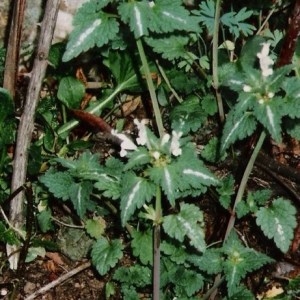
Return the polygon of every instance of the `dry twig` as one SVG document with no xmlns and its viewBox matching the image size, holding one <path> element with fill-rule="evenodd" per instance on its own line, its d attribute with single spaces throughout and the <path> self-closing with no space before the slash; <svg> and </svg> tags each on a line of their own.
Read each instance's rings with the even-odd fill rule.
<svg viewBox="0 0 300 300">
<path fill-rule="evenodd" d="M 39 99 L 40 91 L 48 63 L 47 59 L 53 36 L 60 0 L 48 0 L 46 6 L 43 20 L 41 26 L 41 30 L 38 47 L 34 63 L 30 81 L 26 97 L 26 101 L 23 113 L 21 117 L 17 136 L 16 147 L 14 157 L 13 171 L 11 187 L 12 192 L 24 184 L 26 180 L 28 157 L 28 150 L 31 140 L 34 127 L 34 118 L 36 109 Z M 15 197 L 11 202 L 10 209 L 10 221 L 14 227 L 19 228 L 23 227 L 24 223 L 24 193 L 22 192 Z M 11 269 L 17 269 L 19 258 L 19 251 L 17 251 L 15 255 L 10 256 L 9 260 Z M 7 252 L 8 256 L 13 252 L 19 249 L 17 245 L 7 245 Z"/>
</svg>

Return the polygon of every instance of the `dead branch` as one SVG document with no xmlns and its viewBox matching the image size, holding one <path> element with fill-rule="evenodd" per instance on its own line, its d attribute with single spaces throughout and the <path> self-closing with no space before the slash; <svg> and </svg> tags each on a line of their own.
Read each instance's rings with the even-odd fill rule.
<svg viewBox="0 0 300 300">
<path fill-rule="evenodd" d="M 14 156 L 13 171 L 11 187 L 12 192 L 25 183 L 27 170 L 28 156 L 28 150 L 31 140 L 34 127 L 34 118 L 36 109 L 39 99 L 40 91 L 45 74 L 48 62 L 47 59 L 53 36 L 60 0 L 48 0 L 46 6 L 42 23 L 37 52 L 35 58 L 25 102 L 24 112 L 21 117 L 17 136 L 16 147 Z M 10 222 L 17 228 L 22 228 L 24 224 L 24 193 L 22 192 L 15 197 L 11 202 L 10 209 Z M 17 251 L 18 254 L 12 255 L 9 260 L 11 269 L 17 269 L 19 258 L 19 251 Z M 18 250 L 18 246 L 14 245 L 7 245 L 7 252 L 8 256 L 14 251 Z"/>
<path fill-rule="evenodd" d="M 22 26 L 25 12 L 26 0 L 14 1 L 13 13 L 13 17 L 11 21 L 10 33 L 8 41 L 5 63 L 4 78 L 3 83 L 3 87 L 8 90 L 12 97 L 14 98 L 15 94 L 16 80 L 18 72 L 19 56 L 21 40 Z"/>
</svg>

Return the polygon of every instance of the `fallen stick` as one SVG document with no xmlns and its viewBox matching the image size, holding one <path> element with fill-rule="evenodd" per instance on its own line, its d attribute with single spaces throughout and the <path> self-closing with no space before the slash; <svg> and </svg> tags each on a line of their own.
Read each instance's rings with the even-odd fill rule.
<svg viewBox="0 0 300 300">
<path fill-rule="evenodd" d="M 90 267 L 91 265 L 91 264 L 89 261 L 79 266 L 55 280 L 41 288 L 29 296 L 24 299 L 27 300 L 32 300 L 36 298 L 38 296 L 42 294 L 59 285 L 68 279 L 72 277 L 78 273 Z"/>
</svg>

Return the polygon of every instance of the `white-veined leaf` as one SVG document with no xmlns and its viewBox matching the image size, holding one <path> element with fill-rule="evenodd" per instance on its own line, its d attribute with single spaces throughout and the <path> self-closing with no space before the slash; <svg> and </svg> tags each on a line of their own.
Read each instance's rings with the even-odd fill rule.
<svg viewBox="0 0 300 300">
<path fill-rule="evenodd" d="M 199 208 L 192 204 L 184 203 L 180 205 L 180 212 L 176 215 L 169 215 L 164 217 L 163 227 L 166 233 L 171 237 L 176 239 L 181 242 L 183 241 L 186 236 L 190 239 L 190 244 L 194 246 L 198 251 L 204 252 L 206 248 L 206 244 L 204 238 L 203 215 Z"/>
<path fill-rule="evenodd" d="M 136 209 L 142 207 L 143 204 L 150 201 L 155 194 L 156 190 L 156 186 L 152 183 L 144 179 L 145 178 L 135 176 L 134 173 L 129 172 L 124 176 L 122 184 L 123 188 L 121 192 L 121 218 L 123 226 L 127 222 L 134 213 Z"/>
<path fill-rule="evenodd" d="M 296 210 L 294 206 L 287 200 L 282 198 L 278 198 L 272 202 L 272 204 L 268 207 L 262 207 L 256 214 L 256 223 L 260 226 L 264 233 L 268 238 L 273 238 L 278 248 L 283 252 L 287 252 L 289 248 L 292 239 L 294 235 L 294 230 L 297 224 L 296 217 Z"/>
</svg>

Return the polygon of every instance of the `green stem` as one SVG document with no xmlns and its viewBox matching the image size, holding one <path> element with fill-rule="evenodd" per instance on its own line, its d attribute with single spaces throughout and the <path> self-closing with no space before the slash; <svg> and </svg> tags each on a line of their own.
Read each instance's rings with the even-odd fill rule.
<svg viewBox="0 0 300 300">
<path fill-rule="evenodd" d="M 232 211 L 232 213 L 229 221 L 228 224 L 225 236 L 224 241 L 225 242 L 232 229 L 233 229 L 236 217 L 236 212 L 235 214 L 237 204 L 242 200 L 248 180 L 253 168 L 255 161 L 260 150 L 266 137 L 266 135 L 265 131 L 261 131 L 263 132 L 261 133 L 258 141 L 249 160 L 243 175 L 236 197 Z"/>
<path fill-rule="evenodd" d="M 165 72 L 164 71 L 164 70 L 160 64 L 159 64 L 158 60 L 156 60 L 156 64 L 160 73 L 168 87 L 172 93 L 179 103 L 182 103 L 183 101 L 181 97 L 180 97 L 172 86 Z"/>
<path fill-rule="evenodd" d="M 160 238 L 161 240 L 160 231 L 162 217 L 161 198 L 161 190 L 159 186 L 157 186 L 156 199 L 155 207 L 156 215 L 156 219 L 154 223 L 153 235 L 154 239 L 153 246 L 153 300 L 159 300 L 160 298 Z"/>
<path fill-rule="evenodd" d="M 99 112 L 110 102 L 122 91 L 124 87 L 123 84 L 121 84 L 116 87 L 116 88 L 107 98 L 97 105 L 91 108 L 86 109 L 86 111 L 92 114 L 95 114 Z M 79 124 L 79 121 L 77 120 L 71 120 L 59 128 L 57 133 L 59 134 L 57 135 L 61 135 L 67 132 L 72 129 Z"/>
<path fill-rule="evenodd" d="M 223 123 L 225 119 L 225 117 L 222 98 L 219 89 L 218 68 L 218 54 L 219 32 L 219 26 L 220 18 L 221 4 L 222 0 L 217 0 L 216 3 L 215 14 L 214 25 L 212 53 L 212 67 L 213 85 L 216 93 L 216 97 L 218 106 L 219 115 L 221 123 Z"/>
<path fill-rule="evenodd" d="M 152 79 L 150 70 L 141 39 L 136 40 L 138 50 L 142 63 L 143 69 L 145 73 L 146 80 L 152 103 L 153 108 L 156 121 L 157 128 L 159 133 L 159 136 L 162 137 L 164 133 L 164 129 L 161 115 L 155 90 L 155 88 Z"/>
</svg>

